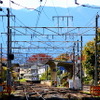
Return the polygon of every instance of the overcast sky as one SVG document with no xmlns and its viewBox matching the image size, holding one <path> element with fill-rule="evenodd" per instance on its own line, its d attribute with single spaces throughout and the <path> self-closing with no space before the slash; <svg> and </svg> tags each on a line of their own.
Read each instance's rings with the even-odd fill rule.
<svg viewBox="0 0 100 100">
<path fill-rule="evenodd" d="M 2 6 L 7 7 L 11 7 L 15 9 L 19 9 L 23 7 L 17 6 L 19 5 L 31 8 L 35 8 L 35 9 L 41 5 L 41 6 L 45 5 L 46 6 L 50 6 L 61 7 L 65 7 L 63 8 L 68 7 L 74 7 L 78 5 L 75 4 L 75 0 L 42 0 L 42 2 L 39 1 L 41 0 L 2 0 L 3 2 L 3 4 L 0 4 L 1 8 Z M 78 0 L 76 1 L 80 4 L 86 4 L 91 5 L 100 6 L 100 0 Z M 12 1 L 16 4 L 14 4 L 9 1 Z"/>
</svg>

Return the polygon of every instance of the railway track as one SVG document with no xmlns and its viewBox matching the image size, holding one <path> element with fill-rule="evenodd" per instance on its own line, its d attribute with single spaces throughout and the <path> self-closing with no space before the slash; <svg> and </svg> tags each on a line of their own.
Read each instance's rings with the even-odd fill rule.
<svg viewBox="0 0 100 100">
<path fill-rule="evenodd" d="M 0 99 L 0 100 L 100 100 L 100 98 L 97 99 L 96 97 L 96 99 L 91 96 L 92 95 L 81 93 L 80 91 L 76 90 L 70 90 L 65 87 L 65 88 L 52 87 L 37 83 L 32 83 L 34 84 L 30 83 L 24 83 L 22 84 L 18 85 L 20 86 L 16 86 L 16 89 L 14 93 L 11 95 L 14 95 L 10 97 L 10 99 L 9 98 L 5 99 Z"/>
<path fill-rule="evenodd" d="M 19 86 L 18 86 L 16 91 L 20 91 L 17 93 L 19 94 L 15 93 L 20 96 L 25 96 L 26 98 L 26 100 L 31 97 L 32 99 L 32 97 L 35 98 L 39 97 L 40 98 L 43 100 L 49 99 L 52 98 L 62 98 L 66 100 L 66 99 L 75 98 L 76 100 L 76 98 L 91 97 L 91 95 L 85 94 L 80 93 L 80 92 L 75 90 L 74 92 L 74 90 L 70 90 L 65 87 L 65 88 L 52 87 L 37 83 L 32 83 L 34 84 L 30 83 L 32 84 L 28 83 L 25 83 L 23 84 Z"/>
<path fill-rule="evenodd" d="M 38 97 L 42 99 L 43 100 L 45 100 L 45 98 L 43 98 L 42 94 L 39 93 L 39 91 L 35 91 L 37 90 L 33 88 L 32 85 L 24 85 L 23 88 L 23 92 L 25 96 L 26 100 L 30 100 L 28 99 L 33 95 L 35 96 L 33 97 Z"/>
</svg>

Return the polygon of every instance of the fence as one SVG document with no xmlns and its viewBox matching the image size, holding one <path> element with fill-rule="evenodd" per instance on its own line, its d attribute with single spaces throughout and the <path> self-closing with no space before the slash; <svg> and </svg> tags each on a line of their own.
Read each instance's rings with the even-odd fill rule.
<svg viewBox="0 0 100 100">
<path fill-rule="evenodd" d="M 92 86 L 91 85 L 90 90 L 91 95 L 96 96 L 100 96 L 100 86 Z"/>
<path fill-rule="evenodd" d="M 4 83 L 0 84 L 0 93 L 2 94 L 6 94 L 10 95 L 11 93 L 11 87 L 6 85 L 7 84 Z"/>
</svg>

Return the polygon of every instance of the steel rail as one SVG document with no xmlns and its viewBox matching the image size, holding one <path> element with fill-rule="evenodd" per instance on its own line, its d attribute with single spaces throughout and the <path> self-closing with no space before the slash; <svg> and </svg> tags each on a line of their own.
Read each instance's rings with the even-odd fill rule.
<svg viewBox="0 0 100 100">
<path fill-rule="evenodd" d="M 32 90 L 38 94 L 36 95 L 39 95 L 43 100 L 47 100 L 44 98 L 43 97 L 39 92 L 38 92 L 31 87 Z"/>
<path fill-rule="evenodd" d="M 43 96 L 38 92 L 32 88 L 33 87 L 29 85 L 25 85 L 23 91 L 24 89 L 24 95 L 25 93 L 26 100 L 30 100 L 28 99 L 30 95 L 29 94 L 28 89 L 32 90 L 34 92 L 40 97 L 44 100 L 45 100 L 47 99 L 43 98 Z"/>
</svg>

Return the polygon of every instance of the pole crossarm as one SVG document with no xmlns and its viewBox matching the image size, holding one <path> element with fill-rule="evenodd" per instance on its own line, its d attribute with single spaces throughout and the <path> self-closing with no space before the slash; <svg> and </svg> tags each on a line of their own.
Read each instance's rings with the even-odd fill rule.
<svg viewBox="0 0 100 100">
<path fill-rule="evenodd" d="M 38 54 L 40 53 L 34 52 L 13 52 L 13 54 Z M 48 52 L 46 53 L 45 51 L 45 54 L 61 54 L 61 52 Z M 70 54 L 73 53 L 68 51 L 68 52 L 66 50 L 66 53 L 70 53 Z M 8 53 L 4 53 L 2 54 L 6 54 Z M 44 55 L 44 52 L 43 53 Z M 64 51 L 64 53 L 65 53 L 65 52 Z"/>
<path fill-rule="evenodd" d="M 10 41 L 13 42 L 83 42 L 81 41 Z"/>
<path fill-rule="evenodd" d="M 33 27 L 29 26 L 31 27 L 25 26 L 10 26 L 10 28 L 46 28 L 44 29 L 53 28 L 79 28 L 77 29 L 84 28 L 97 28 L 95 27 Z"/>
<path fill-rule="evenodd" d="M 8 15 L 0 15 L 0 17 L 7 17 Z M 9 15 L 11 17 L 15 17 L 15 15 Z"/>
<path fill-rule="evenodd" d="M 63 35 L 70 36 L 95 36 L 95 34 L 81 34 L 75 33 L 77 34 L 73 33 L 75 34 L 71 33 L 67 33 L 69 34 L 34 34 L 36 35 L 33 34 L 33 36 L 65 36 Z M 15 35 L 22 36 L 24 35 L 25 36 L 31 36 L 32 34 L 27 34 L 23 33 L 25 34 L 17 34 Z M 16 34 L 11 34 L 14 35 Z M 21 33 L 22 33 L 22 32 L 21 31 Z"/>
<path fill-rule="evenodd" d="M 67 49 L 72 47 L 42 47 L 36 46 L 38 47 L 12 47 L 12 49 Z"/>
<path fill-rule="evenodd" d="M 20 26 L 11 26 L 9 27 L 17 32 L 19 33 L 15 33 L 11 35 L 17 35 L 24 36 L 22 35 L 26 36 L 30 36 L 31 34 L 32 37 L 37 36 L 53 36 L 51 37 L 56 36 L 93 36 L 96 34 L 85 34 L 85 32 L 81 33 L 79 32 L 75 33 L 77 32 L 74 32 L 74 30 L 79 29 L 83 29 L 88 28 L 86 29 L 90 28 L 88 29 L 94 29 L 97 27 L 30 27 L 24 26 L 26 27 Z M 67 28 L 73 29 L 66 32 L 56 32 L 58 31 L 53 29 L 69 29 Z M 28 33 L 30 32 L 26 33 L 22 31 L 17 30 L 22 28 L 23 29 L 29 29 L 33 32 L 32 33 Z M 44 34 L 44 29 L 49 30 L 47 31 L 53 32 L 51 34 L 46 32 Z M 40 32 L 33 29 L 43 29 L 43 31 L 40 31 Z"/>
<path fill-rule="evenodd" d="M 15 54 L 38 54 L 40 53 L 31 52 L 33 53 L 27 52 L 19 52 L 21 53 L 17 52 L 12 52 Z M 60 53 L 62 52 L 55 52 L 57 53 L 53 52 L 55 53 L 49 52 L 47 53 L 44 54 L 62 54 Z M 69 53 L 73 53 L 71 52 L 66 52 Z M 43 51 L 43 55 L 44 53 Z"/>
</svg>

